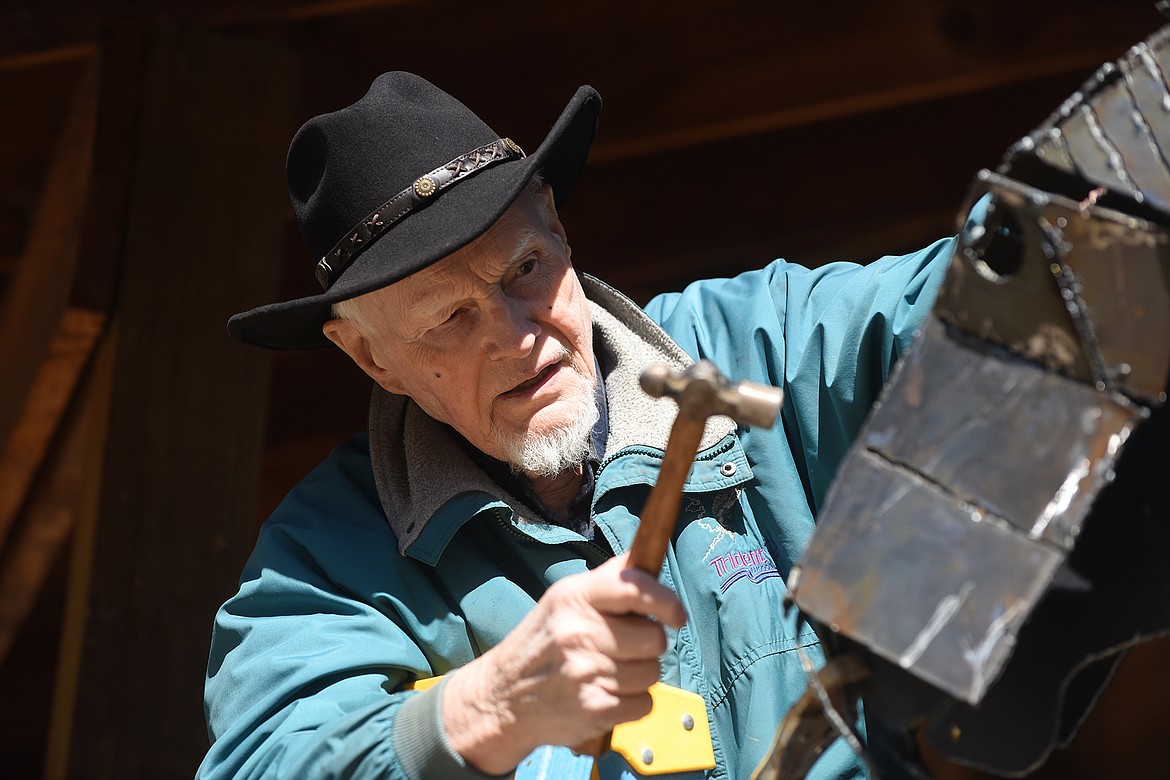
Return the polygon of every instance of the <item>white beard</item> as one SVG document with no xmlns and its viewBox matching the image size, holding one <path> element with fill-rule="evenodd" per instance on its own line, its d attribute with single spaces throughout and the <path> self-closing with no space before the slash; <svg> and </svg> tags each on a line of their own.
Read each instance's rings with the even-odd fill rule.
<svg viewBox="0 0 1170 780">
<path fill-rule="evenodd" d="M 580 389 L 571 400 L 577 407 L 576 412 L 567 423 L 545 432 L 509 435 L 497 430 L 496 439 L 501 446 L 513 471 L 543 477 L 551 477 L 582 464 L 591 453 L 590 435 L 600 416 L 594 395 L 595 390 L 587 380 L 579 384 Z"/>
</svg>

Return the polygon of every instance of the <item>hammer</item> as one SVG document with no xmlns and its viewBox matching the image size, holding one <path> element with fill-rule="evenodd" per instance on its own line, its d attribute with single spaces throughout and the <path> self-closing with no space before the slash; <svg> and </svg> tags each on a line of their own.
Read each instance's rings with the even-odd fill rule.
<svg viewBox="0 0 1170 780">
<path fill-rule="evenodd" d="M 644 506 L 638 531 L 631 546 L 629 565 L 657 577 L 677 519 L 683 487 L 699 445 L 708 417 L 724 414 L 738 423 L 768 428 L 774 425 L 784 395 L 778 388 L 746 381 L 731 382 L 709 361 L 701 360 L 679 373 L 662 364 L 650 366 L 640 375 L 640 385 L 647 394 L 657 398 L 669 396 L 677 401 L 679 410 L 669 436 L 658 478 Z"/>
<path fill-rule="evenodd" d="M 683 486 L 700 443 L 707 419 L 716 415 L 725 415 L 740 423 L 770 428 L 775 423 L 783 396 L 779 388 L 748 382 L 729 382 L 710 361 L 702 360 L 679 372 L 661 364 L 653 365 L 644 370 L 639 379 L 643 391 L 655 398 L 670 396 L 678 402 L 679 410 L 671 429 L 659 474 L 644 506 L 627 565 L 657 577 L 678 515 Z M 598 756 L 610 749 L 612 733 L 572 748 L 578 754 Z"/>
</svg>

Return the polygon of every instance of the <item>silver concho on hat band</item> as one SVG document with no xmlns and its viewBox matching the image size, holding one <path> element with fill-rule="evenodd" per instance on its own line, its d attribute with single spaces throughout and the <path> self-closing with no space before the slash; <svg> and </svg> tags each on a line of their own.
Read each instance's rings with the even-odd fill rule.
<svg viewBox="0 0 1170 780">
<path fill-rule="evenodd" d="M 382 204 L 347 233 L 316 265 L 315 276 L 326 291 L 368 244 L 406 216 L 419 205 L 432 200 L 442 191 L 471 174 L 497 163 L 526 156 L 522 149 L 512 139 L 504 137 L 459 156 L 442 166 L 417 178 L 411 186 L 398 193 Z"/>
</svg>

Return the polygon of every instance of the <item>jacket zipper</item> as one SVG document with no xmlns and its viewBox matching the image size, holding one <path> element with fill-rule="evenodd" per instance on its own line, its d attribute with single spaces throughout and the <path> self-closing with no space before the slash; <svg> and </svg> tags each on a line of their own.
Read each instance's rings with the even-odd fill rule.
<svg viewBox="0 0 1170 780">
<path fill-rule="evenodd" d="M 661 460 L 663 455 L 662 451 L 654 448 L 647 447 L 635 446 L 623 448 L 604 459 L 599 465 L 597 470 L 598 477 L 606 467 L 620 456 L 637 453 Z"/>
</svg>

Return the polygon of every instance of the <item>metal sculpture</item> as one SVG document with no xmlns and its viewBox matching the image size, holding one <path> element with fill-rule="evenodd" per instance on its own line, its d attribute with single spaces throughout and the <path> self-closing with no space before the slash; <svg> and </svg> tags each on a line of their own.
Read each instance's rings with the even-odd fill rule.
<svg viewBox="0 0 1170 780">
<path fill-rule="evenodd" d="M 831 660 L 810 682 L 811 697 L 787 719 L 757 777 L 799 777 L 853 716 L 847 703 L 863 698 L 871 746 L 889 771 L 915 773 L 914 729 L 947 758 L 1006 775 L 1027 772 L 1073 735 L 1127 646 L 1170 631 L 1170 421 L 1164 405 L 1170 369 L 1170 36 L 1168 26 L 1100 70 L 1040 127 L 1009 150 L 999 171 L 979 173 L 968 204 L 987 208 L 986 220 L 963 231 L 936 304 L 913 349 L 898 368 L 834 480 L 809 546 L 788 581 L 794 605 L 819 623 Z"/>
</svg>

